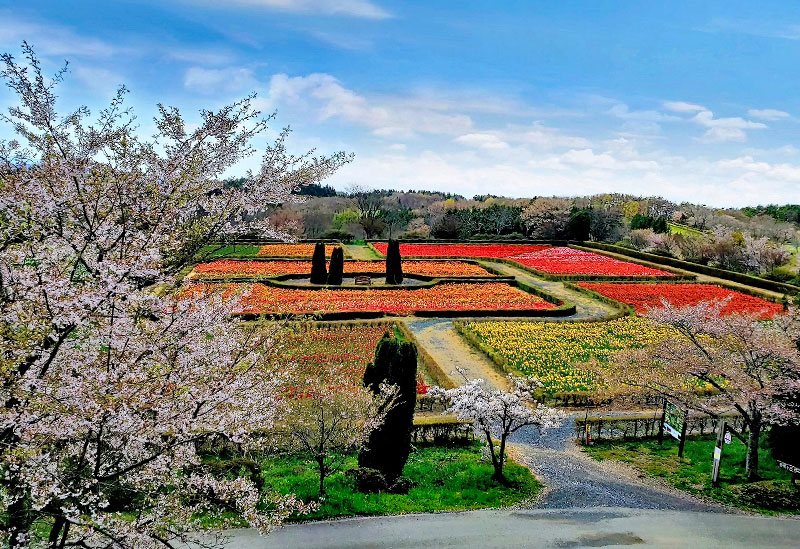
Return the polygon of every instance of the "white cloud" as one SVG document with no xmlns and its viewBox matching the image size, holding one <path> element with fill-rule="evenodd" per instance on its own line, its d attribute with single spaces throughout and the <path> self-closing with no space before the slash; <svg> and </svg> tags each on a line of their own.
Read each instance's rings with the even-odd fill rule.
<svg viewBox="0 0 800 549">
<path fill-rule="evenodd" d="M 791 118 L 791 115 L 787 112 L 779 110 L 771 109 L 751 109 L 747 111 L 748 116 L 759 119 L 769 121 L 773 121 L 782 119 Z"/>
<path fill-rule="evenodd" d="M 252 89 L 256 86 L 256 82 L 250 69 L 242 67 L 231 67 L 219 69 L 211 69 L 199 67 L 192 67 L 187 69 L 184 75 L 184 86 L 189 89 L 200 93 L 209 94 L 223 92 L 238 92 L 248 87 Z"/>
<path fill-rule="evenodd" d="M 100 58 L 108 57 L 119 51 L 117 47 L 96 38 L 79 35 L 70 29 L 65 27 L 38 23 L 23 20 L 18 18 L 8 11 L 0 11 L 0 46 L 6 51 L 16 51 L 24 39 L 31 44 L 39 55 L 80 56 Z"/>
<path fill-rule="evenodd" d="M 307 76 L 291 77 L 285 74 L 276 74 L 270 79 L 268 95 L 270 104 L 276 106 L 283 104 L 315 113 L 318 120 L 338 119 L 359 126 L 370 128 L 374 135 L 383 137 L 404 138 L 412 137 L 416 134 L 460 135 L 469 132 L 473 122 L 469 116 L 459 113 L 440 112 L 434 107 L 404 102 L 402 98 L 377 96 L 367 97 L 345 87 L 333 76 L 326 74 L 312 74 Z"/>
<path fill-rule="evenodd" d="M 690 120 L 709 129 L 697 140 L 704 143 L 735 142 L 741 142 L 745 141 L 747 136 L 744 130 L 749 129 L 762 129 L 767 127 L 765 124 L 744 119 L 740 117 L 725 117 L 715 118 L 712 112 L 708 110 L 704 110 L 699 112 Z"/>
<path fill-rule="evenodd" d="M 701 111 L 707 110 L 706 108 L 700 105 L 681 101 L 666 101 L 662 103 L 662 104 L 665 109 L 672 112 L 683 113 L 695 113 Z"/>
<path fill-rule="evenodd" d="M 618 103 L 612 107 L 606 112 L 621 119 L 628 120 L 654 122 L 673 121 L 680 120 L 680 118 L 675 116 L 662 113 L 657 111 L 651 110 L 631 111 L 627 105 L 623 103 Z"/>
<path fill-rule="evenodd" d="M 506 149 L 509 147 L 508 143 L 501 140 L 495 135 L 488 133 L 472 133 L 459 136 L 454 141 L 468 146 L 486 149 Z"/>
<path fill-rule="evenodd" d="M 371 19 L 384 19 L 392 17 L 392 14 L 369 0 L 229 0 L 225 6 L 236 5 L 243 7 L 266 9 L 298 14 L 344 16 Z M 222 5 L 223 3 L 210 0 L 189 0 L 198 3 L 217 5 Z"/>
</svg>

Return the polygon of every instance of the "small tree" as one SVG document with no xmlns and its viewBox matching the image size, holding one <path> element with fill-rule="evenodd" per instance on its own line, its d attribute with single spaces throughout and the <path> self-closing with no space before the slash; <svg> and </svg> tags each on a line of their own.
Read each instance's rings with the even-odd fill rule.
<svg viewBox="0 0 800 549">
<path fill-rule="evenodd" d="M 788 424 L 798 421 L 798 411 L 785 396 L 795 391 L 800 374 L 800 355 L 798 351 L 798 319 L 796 309 L 767 322 L 757 314 L 734 314 L 722 317 L 721 312 L 727 301 L 677 308 L 668 305 L 650 312 L 647 316 L 657 322 L 671 326 L 675 335 L 651 347 L 624 351 L 616 355 L 604 377 L 621 386 L 644 388 L 657 392 L 687 407 L 716 416 L 721 408 L 732 407 L 739 413 L 748 432 L 746 471 L 749 480 L 757 477 L 759 439 L 764 423 Z M 711 396 L 700 389 L 712 390 Z"/>
<path fill-rule="evenodd" d="M 402 261 L 400 254 L 400 246 L 398 241 L 390 240 L 387 248 L 386 265 L 386 284 L 401 284 L 403 280 Z"/>
<path fill-rule="evenodd" d="M 364 385 L 374 393 L 379 394 L 384 386 L 396 386 L 396 394 L 381 426 L 371 432 L 367 443 L 359 455 L 359 466 L 375 469 L 381 472 L 390 486 L 401 474 L 409 456 L 414 412 L 416 406 L 417 364 L 418 357 L 416 346 L 409 342 L 401 342 L 387 334 L 381 340 L 376 348 L 375 361 L 367 366 L 364 376 Z"/>
<path fill-rule="evenodd" d="M 518 379 L 508 376 L 514 387 L 513 391 L 487 390 L 484 379 L 471 379 L 461 386 L 447 391 L 435 386 L 429 393 L 433 398 L 441 398 L 446 404 L 445 412 L 457 415 L 459 419 L 471 421 L 476 434 L 485 438 L 489 447 L 494 473 L 492 478 L 502 483 L 508 482 L 504 474 L 506 442 L 509 436 L 525 426 L 535 426 L 540 430 L 557 426 L 563 415 L 555 410 L 541 405 L 531 398 L 531 389 Z"/>
<path fill-rule="evenodd" d="M 363 387 L 345 386 L 343 382 L 335 385 L 318 383 L 303 388 L 300 396 L 292 401 L 289 412 L 282 424 L 284 439 L 288 448 L 308 453 L 315 463 L 319 474 L 319 497 L 325 496 L 325 479 L 341 469 L 348 454 L 362 447 L 368 436 L 382 421 L 391 398 L 390 394 L 371 391 Z"/>
<path fill-rule="evenodd" d="M 332 252 L 327 282 L 330 285 L 341 285 L 343 280 L 343 267 L 344 259 L 342 247 L 336 246 Z"/>
<path fill-rule="evenodd" d="M 313 284 L 326 284 L 327 279 L 325 245 L 326 244 L 319 242 L 315 245 L 314 252 L 312 258 L 312 263 L 310 281 Z"/>
<path fill-rule="evenodd" d="M 572 213 L 566 226 L 566 237 L 571 240 L 584 241 L 589 240 L 592 220 L 590 210 L 576 210 Z"/>
</svg>

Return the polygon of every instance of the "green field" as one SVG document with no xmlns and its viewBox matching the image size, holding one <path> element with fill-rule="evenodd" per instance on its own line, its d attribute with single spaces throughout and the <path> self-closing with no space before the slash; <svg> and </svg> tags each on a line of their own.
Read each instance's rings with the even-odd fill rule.
<svg viewBox="0 0 800 549">
<path fill-rule="evenodd" d="M 676 234 L 681 234 L 693 236 L 704 236 L 706 233 L 700 230 L 684 225 L 672 223 L 667 223 L 671 233 Z"/>
<path fill-rule="evenodd" d="M 668 436 L 661 447 L 656 440 L 644 440 L 625 442 L 605 442 L 584 448 L 586 452 L 597 460 L 616 460 L 627 463 L 649 476 L 661 478 L 677 488 L 698 495 L 739 507 L 765 513 L 783 512 L 800 513 L 800 491 L 792 486 L 790 473 L 780 468 L 770 453 L 764 436 L 759 454 L 759 482 L 747 483 L 745 475 L 745 445 L 736 439 L 723 448 L 719 486 L 711 487 L 712 459 L 716 436 L 708 436 L 687 438 L 683 460 L 678 458 L 678 441 Z"/>
<path fill-rule="evenodd" d="M 325 480 L 326 494 L 319 510 L 307 516 L 290 518 L 290 520 L 324 519 L 360 515 L 384 515 L 503 507 L 518 504 L 532 497 L 540 491 L 541 485 L 533 476 L 528 468 L 509 460 L 504 470 L 510 484 L 503 485 L 491 479 L 493 472 L 491 462 L 482 458 L 483 443 L 476 442 L 463 446 L 414 446 L 403 473 L 413 484 L 408 494 L 375 493 L 367 494 L 356 491 L 354 481 L 345 472 L 357 467 L 357 455 L 346 456 L 343 471 L 335 473 Z M 312 460 L 299 454 L 264 459 L 260 465 L 265 491 L 296 495 L 307 502 L 318 500 L 318 479 L 316 466 Z M 208 518 L 207 525 L 213 525 L 215 520 Z"/>
</svg>

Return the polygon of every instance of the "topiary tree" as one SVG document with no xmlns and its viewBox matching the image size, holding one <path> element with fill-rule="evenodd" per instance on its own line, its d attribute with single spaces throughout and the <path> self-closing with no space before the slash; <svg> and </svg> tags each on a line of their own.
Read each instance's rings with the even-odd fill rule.
<svg viewBox="0 0 800 549">
<path fill-rule="evenodd" d="M 393 485 L 400 476 L 407 461 L 410 450 L 413 416 L 416 404 L 417 350 L 413 343 L 399 341 L 387 333 L 380 341 L 376 349 L 375 360 L 367 366 L 364 375 L 364 385 L 375 394 L 379 394 L 381 384 L 393 385 L 397 387 L 396 397 L 391 402 L 391 408 L 386 411 L 384 422 L 371 433 L 365 446 L 359 454 L 359 467 L 374 469 L 381 472 L 389 486 Z"/>
<path fill-rule="evenodd" d="M 402 263 L 400 252 L 399 242 L 395 240 L 390 240 L 387 248 L 386 265 L 386 284 L 401 284 L 403 280 Z"/>
<path fill-rule="evenodd" d="M 328 285 L 341 285 L 343 280 L 343 265 L 344 259 L 342 247 L 336 246 L 332 252 L 327 281 Z"/>
<path fill-rule="evenodd" d="M 584 241 L 589 241 L 591 225 L 591 215 L 590 211 L 585 209 L 581 210 L 576 209 L 571 215 L 566 227 L 566 235 L 569 240 Z"/>
<path fill-rule="evenodd" d="M 311 284 L 325 284 L 327 280 L 326 260 L 324 243 L 318 242 L 315 246 L 314 252 L 312 258 L 312 264 L 310 280 Z"/>
</svg>

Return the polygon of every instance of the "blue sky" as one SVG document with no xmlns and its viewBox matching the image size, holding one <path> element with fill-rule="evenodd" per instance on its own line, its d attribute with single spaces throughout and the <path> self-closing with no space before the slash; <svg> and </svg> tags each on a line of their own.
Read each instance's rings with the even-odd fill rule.
<svg viewBox="0 0 800 549">
<path fill-rule="evenodd" d="M 355 153 L 355 161 L 330 180 L 338 189 L 356 183 L 371 187 L 440 189 L 467 195 L 491 193 L 509 196 L 572 195 L 615 191 L 727 206 L 774 202 L 798 202 L 800 185 L 800 71 L 800 2 L 679 1 L 663 2 L 617 1 L 394 2 L 381 0 L 185 0 L 89 2 L 0 2 L 0 50 L 17 54 L 22 39 L 32 43 L 52 71 L 67 58 L 72 70 L 61 91 L 65 108 L 84 103 L 96 111 L 108 101 L 118 84 L 125 83 L 145 134 L 158 102 L 180 107 L 191 120 L 199 108 L 215 108 L 255 90 L 264 112 L 278 111 L 277 125 L 293 127 L 291 144 L 298 152 L 314 147 L 323 153 L 341 149 Z M 0 107 L 12 102 L 8 90 L 0 90 Z M 258 163 L 255 157 L 236 168 L 239 172 Z"/>
</svg>

